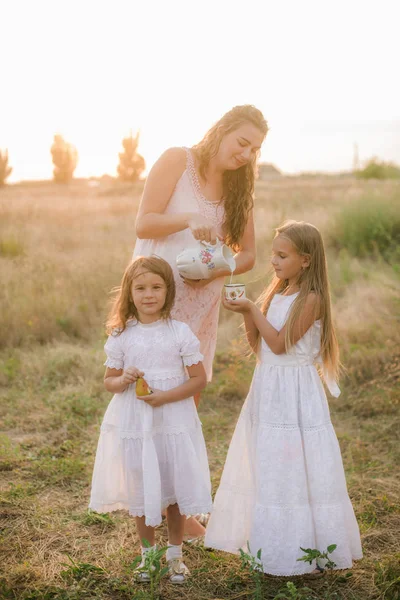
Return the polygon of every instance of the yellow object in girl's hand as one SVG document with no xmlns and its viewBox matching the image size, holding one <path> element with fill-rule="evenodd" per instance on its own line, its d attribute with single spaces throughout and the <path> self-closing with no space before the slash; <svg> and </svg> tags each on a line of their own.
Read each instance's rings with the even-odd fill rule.
<svg viewBox="0 0 400 600">
<path fill-rule="evenodd" d="M 143 378 L 139 377 L 136 381 L 136 395 L 139 396 L 145 396 L 149 395 L 153 393 L 151 389 L 147 383 Z"/>
</svg>

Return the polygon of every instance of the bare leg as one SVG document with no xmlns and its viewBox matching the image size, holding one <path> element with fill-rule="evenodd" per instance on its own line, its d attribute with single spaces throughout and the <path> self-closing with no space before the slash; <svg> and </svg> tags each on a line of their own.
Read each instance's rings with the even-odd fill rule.
<svg viewBox="0 0 400 600">
<path fill-rule="evenodd" d="M 184 538 L 185 540 L 193 538 L 202 537 L 205 535 L 205 527 L 194 517 L 185 518 L 184 521 Z M 162 515 L 166 515 L 166 511 L 163 511 Z"/>
<path fill-rule="evenodd" d="M 195 517 L 190 517 L 189 519 L 185 519 L 184 528 L 185 538 L 192 538 L 204 536 L 206 531 L 202 524 L 198 522 Z"/>
<path fill-rule="evenodd" d="M 143 545 L 143 539 L 145 539 L 149 542 L 150 546 L 154 546 L 155 542 L 155 534 L 154 527 L 150 527 L 145 525 L 145 517 L 135 517 L 137 530 L 140 538 L 141 546 Z"/>
<path fill-rule="evenodd" d="M 170 544 L 177 545 L 181 545 L 183 540 L 183 535 L 185 520 L 186 520 L 185 516 L 180 514 L 178 504 L 174 504 L 167 507 L 166 512 L 167 517 L 168 533 L 168 540 Z"/>
</svg>

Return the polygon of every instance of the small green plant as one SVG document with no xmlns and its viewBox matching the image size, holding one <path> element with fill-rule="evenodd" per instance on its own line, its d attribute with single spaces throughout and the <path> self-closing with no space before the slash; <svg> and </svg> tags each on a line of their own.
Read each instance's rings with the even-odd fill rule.
<svg viewBox="0 0 400 600">
<path fill-rule="evenodd" d="M 79 563 L 75 562 L 71 556 L 67 554 L 67 556 L 71 564 L 62 563 L 62 565 L 68 568 L 61 572 L 61 576 L 65 579 L 73 579 L 77 581 L 92 579 L 96 579 L 100 576 L 104 576 L 105 572 L 102 568 L 89 563 Z"/>
<path fill-rule="evenodd" d="M 327 547 L 326 551 L 322 552 L 317 549 L 305 548 L 299 548 L 306 554 L 296 560 L 300 561 L 309 562 L 310 566 L 315 560 L 317 567 L 328 569 L 332 575 L 337 565 L 331 558 L 329 555 L 337 548 L 337 544 L 332 544 Z M 332 591 L 333 586 L 337 583 L 347 583 L 353 572 L 349 571 L 344 576 L 338 575 L 330 577 L 327 583 L 327 589 L 322 597 L 328 600 L 332 600 L 339 597 L 337 592 Z"/>
<path fill-rule="evenodd" d="M 239 550 L 240 554 L 241 562 L 241 568 L 249 571 L 251 577 L 255 585 L 255 589 L 253 597 L 254 600 L 263 600 L 262 586 L 263 576 L 263 568 L 261 560 L 261 554 L 262 552 L 260 548 L 255 557 L 250 550 L 249 542 L 247 542 L 248 553 L 241 549 Z"/>
<path fill-rule="evenodd" d="M 138 566 L 142 559 L 139 555 L 130 565 L 136 573 L 147 572 L 150 578 L 150 595 L 148 596 L 149 600 L 157 600 L 159 597 L 159 588 L 162 577 L 168 573 L 168 567 L 162 567 L 161 561 L 167 550 L 167 547 L 156 548 L 151 548 L 150 544 L 145 538 L 142 541 L 143 546 L 151 549 L 145 554 L 143 567 L 139 568 Z"/>
<path fill-rule="evenodd" d="M 312 598 L 307 594 L 312 593 L 311 589 L 307 587 L 297 588 L 293 582 L 290 581 L 286 583 L 285 587 L 281 588 L 278 593 L 273 600 L 283 599 L 290 600 L 308 600 L 308 598 Z"/>
<path fill-rule="evenodd" d="M 337 546 L 336 544 L 330 544 L 325 552 L 321 552 L 321 551 L 317 549 L 313 549 L 309 548 L 305 549 L 301 547 L 299 548 L 306 554 L 296 560 L 301 561 L 307 562 L 311 565 L 314 560 L 316 563 L 317 567 L 326 568 L 332 570 L 336 567 L 336 563 L 329 558 L 329 554 L 333 553 Z"/>
<path fill-rule="evenodd" d="M 89 509 L 87 513 L 83 516 L 83 524 L 87 526 L 100 525 L 106 528 L 111 528 L 115 527 L 115 523 L 112 517 L 108 513 L 102 514 L 98 513 Z"/>
</svg>

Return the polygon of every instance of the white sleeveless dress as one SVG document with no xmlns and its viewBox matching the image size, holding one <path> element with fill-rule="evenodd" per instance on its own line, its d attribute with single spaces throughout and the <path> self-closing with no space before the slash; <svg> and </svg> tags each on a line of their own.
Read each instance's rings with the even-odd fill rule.
<svg viewBox="0 0 400 600">
<path fill-rule="evenodd" d="M 320 361 L 320 320 L 316 322 L 287 354 L 275 355 L 262 339 L 259 361 L 256 367 L 248 396 L 243 407 L 230 445 L 219 488 L 216 494 L 213 511 L 206 532 L 205 545 L 233 553 L 249 544 L 253 556 L 260 550 L 264 572 L 274 575 L 291 576 L 312 571 L 316 566 L 296 561 L 303 553 L 300 548 L 316 548 L 323 551 L 331 544 L 338 544 L 331 557 L 339 569 L 351 568 L 353 559 L 362 558 L 359 530 L 347 489 L 340 449 L 331 421 L 326 395 L 315 364 Z M 275 294 L 267 314 L 268 321 L 279 331 L 284 325 L 292 303 L 297 295 L 285 296 Z M 339 395 L 340 391 L 328 379 L 327 384 L 333 395 Z"/>
<path fill-rule="evenodd" d="M 192 246 L 196 242 L 189 228 L 184 230 L 158 239 L 137 239 L 133 256 L 148 256 L 154 254 L 164 258 L 171 266 L 174 272 L 176 287 L 176 296 L 175 303 L 172 313 L 173 318 L 188 324 L 201 343 L 201 351 L 204 356 L 204 366 L 206 370 L 208 381 L 212 376 L 212 365 L 216 346 L 219 310 L 222 289 L 224 281 L 223 277 L 214 280 L 204 287 L 199 289 L 194 289 L 184 284 L 178 273 L 176 266 L 176 257 L 184 249 Z M 187 156 L 186 168 L 176 186 L 164 214 L 176 214 L 190 212 L 202 214 L 216 227 L 218 233 L 222 235 L 222 227 L 225 216 L 223 203 L 210 202 L 202 194 L 190 149 L 186 148 Z"/>
</svg>

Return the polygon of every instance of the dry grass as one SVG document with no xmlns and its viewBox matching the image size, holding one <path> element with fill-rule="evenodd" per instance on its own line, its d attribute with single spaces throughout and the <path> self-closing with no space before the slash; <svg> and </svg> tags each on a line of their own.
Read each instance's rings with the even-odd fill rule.
<svg viewBox="0 0 400 600">
<path fill-rule="evenodd" d="M 87 513 L 90 480 L 99 424 L 110 396 L 102 389 L 103 323 L 109 289 L 117 284 L 134 246 L 134 217 L 141 189 L 125 187 L 86 188 L 81 185 L 65 189 L 50 185 L 2 189 L 0 197 L 0 265 L 3 285 L 0 300 L 0 473 L 0 598 L 19 600 L 64 600 L 148 598 L 133 581 L 129 566 L 139 547 L 132 521 L 123 514 L 100 516 Z M 343 396 L 331 401 L 332 415 L 342 450 L 348 484 L 362 533 L 365 558 L 354 567 L 353 576 L 344 584 L 336 577 L 312 582 L 310 598 L 392 600 L 400 598 L 399 425 L 400 377 L 399 282 L 397 271 L 387 262 L 368 259 L 360 260 L 333 249 L 328 250 L 336 318 L 348 376 L 343 381 Z M 272 228 L 284 218 L 304 218 L 319 226 L 327 238 L 334 214 L 366 194 L 391 195 L 396 184 L 357 182 L 345 179 L 288 179 L 258 185 L 257 217 L 258 267 L 246 277 L 250 296 L 256 297 L 264 284 Z M 207 390 L 200 409 L 209 455 L 214 491 L 218 484 L 231 435 L 251 377 L 253 362 L 243 357 L 236 315 L 222 314 L 214 380 Z M 163 582 L 160 590 L 163 599 L 251 599 L 255 588 L 249 574 L 241 570 L 239 558 L 190 546 L 185 550 L 192 575 L 190 582 L 178 590 Z M 263 584 L 263 597 L 273 599 L 285 581 L 268 577 Z M 167 533 L 162 527 L 159 538 L 165 542 Z"/>
<path fill-rule="evenodd" d="M 33 342 L 45 343 L 66 335 L 87 340 L 99 335 L 106 310 L 107 296 L 111 288 L 118 284 L 124 268 L 130 259 L 135 241 L 134 228 L 134 218 L 140 195 L 141 187 L 122 187 L 116 197 L 112 188 L 103 190 L 87 188 L 53 190 L 47 186 L 28 189 L 18 187 L 7 189 L 0 194 L 0 261 L 3 285 L 1 291 L 0 346 L 18 346 Z"/>
</svg>

